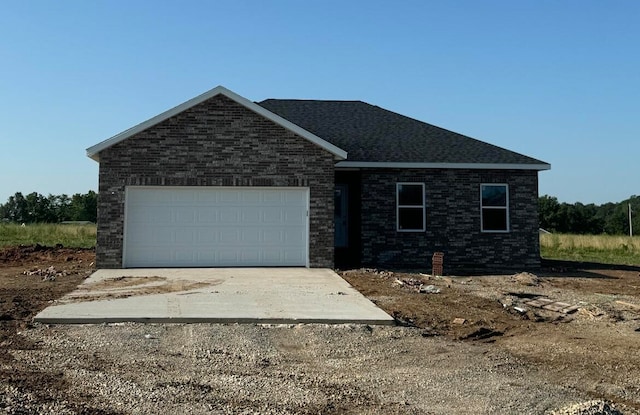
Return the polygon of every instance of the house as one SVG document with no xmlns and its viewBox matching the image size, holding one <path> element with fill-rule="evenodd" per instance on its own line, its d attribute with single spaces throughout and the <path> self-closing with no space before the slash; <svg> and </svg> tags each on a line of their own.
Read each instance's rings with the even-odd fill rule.
<svg viewBox="0 0 640 415">
<path fill-rule="evenodd" d="M 539 266 L 538 217 L 538 171 L 550 169 L 547 163 L 359 101 L 278 100 L 252 102 L 220 86 L 87 149 L 87 155 L 99 163 L 97 266 L 101 268 L 148 267 L 272 266 L 346 267 L 359 266 L 430 267 L 433 252 L 445 252 L 445 269 L 493 267 L 529 268 Z"/>
</svg>

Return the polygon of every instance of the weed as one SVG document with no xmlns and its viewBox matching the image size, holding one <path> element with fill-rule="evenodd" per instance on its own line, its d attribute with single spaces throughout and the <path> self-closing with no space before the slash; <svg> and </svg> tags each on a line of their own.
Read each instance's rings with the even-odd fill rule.
<svg viewBox="0 0 640 415">
<path fill-rule="evenodd" d="M 597 262 L 613 264 L 636 265 L 640 265 L 640 237 L 633 237 L 618 235 L 584 235 L 562 234 L 540 234 L 541 255 L 543 258 L 578 261 Z"/>
<path fill-rule="evenodd" d="M 53 246 L 57 244 L 61 244 L 66 247 L 88 248 L 96 246 L 96 226 L 91 224 L 87 225 L 78 225 L 46 224 L 42 224 L 31 224 L 23 226 L 16 224 L 0 224 L 0 246 L 10 246 L 38 244 L 48 246 Z"/>
</svg>

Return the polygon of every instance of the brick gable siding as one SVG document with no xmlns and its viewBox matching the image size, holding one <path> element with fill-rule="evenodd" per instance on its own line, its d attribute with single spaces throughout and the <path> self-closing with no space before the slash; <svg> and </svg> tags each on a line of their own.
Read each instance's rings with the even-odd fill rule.
<svg viewBox="0 0 640 415">
<path fill-rule="evenodd" d="M 540 266 L 538 226 L 538 183 L 536 171 L 507 170 L 444 170 L 392 169 L 378 170 L 366 169 L 361 172 L 362 205 L 362 265 L 430 268 L 432 255 L 437 251 L 444 252 L 445 272 L 460 269 L 504 268 L 535 268 Z M 396 182 L 419 182 L 425 184 L 426 232 L 396 232 Z M 509 185 L 509 207 L 510 229 L 508 233 L 481 233 L 480 214 L 480 183 L 505 183 Z"/>
<path fill-rule="evenodd" d="M 238 104 L 223 95 L 218 95 L 100 152 L 98 217 L 97 268 L 118 268 L 122 266 L 125 200 L 125 186 L 293 186 L 310 188 L 309 248 L 309 262 L 311 267 L 333 267 L 333 222 L 334 156 L 325 150 Z"/>
</svg>

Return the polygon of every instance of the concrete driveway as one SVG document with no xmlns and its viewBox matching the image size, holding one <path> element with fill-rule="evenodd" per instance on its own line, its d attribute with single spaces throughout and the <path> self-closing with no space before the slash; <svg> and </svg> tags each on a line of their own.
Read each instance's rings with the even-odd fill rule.
<svg viewBox="0 0 640 415">
<path fill-rule="evenodd" d="M 98 270 L 82 283 L 78 288 L 38 314 L 34 320 L 38 322 L 58 324 L 73 324 L 133 321 L 160 323 L 172 322 L 255 323 L 336 323 L 393 324 L 393 319 L 367 299 L 333 271 L 329 269 L 291 268 L 213 268 L 155 269 L 132 269 Z"/>
</svg>

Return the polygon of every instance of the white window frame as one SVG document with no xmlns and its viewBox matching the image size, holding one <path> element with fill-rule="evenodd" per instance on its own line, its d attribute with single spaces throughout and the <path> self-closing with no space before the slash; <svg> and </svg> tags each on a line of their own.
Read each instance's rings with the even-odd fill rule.
<svg viewBox="0 0 640 415">
<path fill-rule="evenodd" d="M 426 229 L 426 206 L 425 187 L 425 183 L 415 182 L 396 182 L 396 228 L 397 232 L 424 232 Z M 422 229 L 400 229 L 400 208 L 407 208 L 422 209 Z M 421 186 L 422 192 L 422 206 L 414 205 L 400 205 L 399 200 L 399 193 L 401 185 L 410 185 Z"/>
<path fill-rule="evenodd" d="M 510 207 L 509 188 L 508 184 L 504 183 L 480 183 L 480 198 L 479 202 L 480 206 L 480 210 L 481 232 L 486 233 L 510 233 Z M 501 186 L 505 187 L 506 195 L 506 204 L 504 207 L 500 206 L 483 206 L 482 197 L 483 186 Z M 485 230 L 483 220 L 483 213 L 484 209 L 506 210 L 506 230 Z"/>
</svg>

